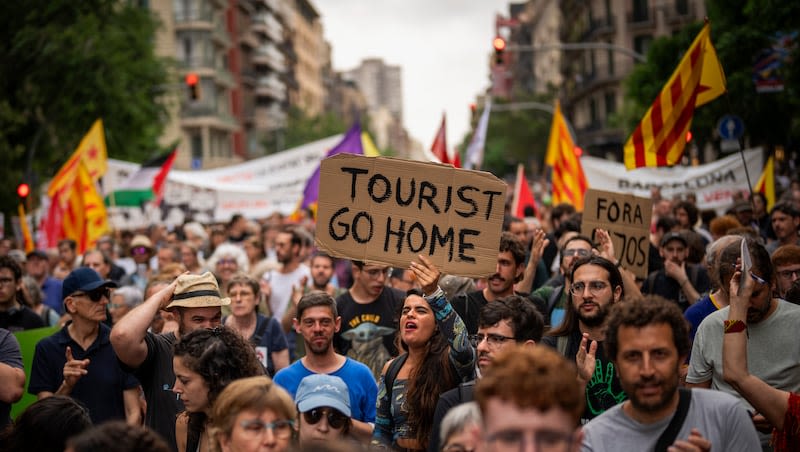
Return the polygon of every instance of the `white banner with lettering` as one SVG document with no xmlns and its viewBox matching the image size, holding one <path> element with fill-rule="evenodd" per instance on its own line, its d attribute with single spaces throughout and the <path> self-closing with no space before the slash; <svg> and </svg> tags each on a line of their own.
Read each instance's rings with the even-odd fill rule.
<svg viewBox="0 0 800 452">
<path fill-rule="evenodd" d="M 749 190 L 746 174 L 741 155 L 737 153 L 707 164 L 694 167 L 674 166 L 676 167 L 644 168 L 627 171 L 624 164 L 586 156 L 580 158 L 590 188 L 629 194 L 642 197 L 651 197 L 650 189 L 656 186 L 661 188 L 662 196 L 669 199 L 691 193 L 696 194 L 698 209 L 714 209 L 720 214 L 732 205 L 734 193 Z M 752 184 L 757 181 L 762 171 L 763 163 L 762 148 L 754 148 L 744 152 L 747 168 Z"/>
<path fill-rule="evenodd" d="M 191 220 L 207 223 L 227 222 L 234 213 L 240 213 L 249 218 L 263 218 L 277 212 L 287 215 L 293 213 L 302 198 L 306 182 L 329 150 L 341 140 L 341 134 L 285 151 L 239 164 L 214 169 L 189 171 L 173 170 L 169 173 L 161 207 L 157 207 L 150 203 L 141 207 L 108 207 L 110 223 L 115 229 L 133 229 L 160 222 L 175 227 Z M 103 179 L 103 191 L 109 194 L 116 186 L 138 170 L 140 165 L 109 158 L 107 172 Z"/>
</svg>

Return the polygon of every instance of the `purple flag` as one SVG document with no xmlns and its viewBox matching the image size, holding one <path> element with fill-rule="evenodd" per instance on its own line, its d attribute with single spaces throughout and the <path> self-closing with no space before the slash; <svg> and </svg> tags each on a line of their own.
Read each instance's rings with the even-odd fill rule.
<svg viewBox="0 0 800 452">
<path fill-rule="evenodd" d="M 360 123 L 356 121 L 340 142 L 328 151 L 325 158 L 342 153 L 346 153 L 364 155 L 362 144 Z M 320 167 L 318 166 L 307 182 L 304 192 L 304 197 L 300 207 L 302 209 L 311 209 L 315 211 L 318 200 L 319 191 Z"/>
</svg>

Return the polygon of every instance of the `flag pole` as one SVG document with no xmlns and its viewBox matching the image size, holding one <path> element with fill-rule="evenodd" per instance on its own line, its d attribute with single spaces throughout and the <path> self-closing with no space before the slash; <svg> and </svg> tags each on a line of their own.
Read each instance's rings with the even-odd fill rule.
<svg viewBox="0 0 800 452">
<path fill-rule="evenodd" d="M 739 137 L 736 141 L 738 146 L 738 150 L 740 155 L 745 172 L 749 194 L 750 195 L 749 199 L 752 199 L 754 193 L 752 184 L 746 160 L 744 154 L 743 146 L 742 142 L 744 137 Z M 728 111 L 732 114 L 733 110 L 728 91 L 726 89 L 725 96 L 726 102 L 728 106 Z"/>
</svg>

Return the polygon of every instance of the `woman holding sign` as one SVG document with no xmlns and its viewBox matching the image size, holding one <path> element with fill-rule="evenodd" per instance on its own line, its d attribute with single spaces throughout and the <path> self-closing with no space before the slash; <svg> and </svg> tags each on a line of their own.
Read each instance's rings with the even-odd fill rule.
<svg viewBox="0 0 800 452">
<path fill-rule="evenodd" d="M 412 262 L 410 266 L 423 291 L 412 289 L 404 301 L 400 317 L 400 344 L 405 353 L 387 363 L 384 367 L 379 384 L 376 422 L 372 442 L 373 446 L 396 447 L 408 450 L 422 450 L 427 448 L 429 432 L 439 394 L 455 387 L 472 376 L 475 358 L 474 351 L 468 342 L 466 327 L 461 319 L 446 299 L 442 290 L 438 285 L 440 274 L 437 268 L 423 256 L 419 256 L 420 262 Z"/>
</svg>

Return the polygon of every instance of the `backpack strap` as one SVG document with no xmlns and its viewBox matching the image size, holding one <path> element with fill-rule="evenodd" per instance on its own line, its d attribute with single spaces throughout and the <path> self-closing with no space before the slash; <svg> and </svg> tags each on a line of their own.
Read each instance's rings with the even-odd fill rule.
<svg viewBox="0 0 800 452">
<path fill-rule="evenodd" d="M 659 437 L 654 448 L 654 452 L 666 452 L 668 448 L 673 444 L 677 436 L 685 421 L 691 401 L 691 389 L 687 388 L 679 388 L 679 403 L 672 419 L 669 424 Z"/>
<path fill-rule="evenodd" d="M 473 398 L 469 398 L 469 396 L 466 389 L 474 387 L 476 381 L 474 379 L 463 383 L 460 383 L 458 387 L 459 391 L 458 390 L 459 398 L 459 404 L 468 402 L 473 400 Z"/>
<path fill-rule="evenodd" d="M 385 385 L 388 394 L 391 394 L 394 383 L 399 372 L 403 365 L 406 361 L 408 357 L 408 353 L 405 353 L 392 360 L 388 368 L 384 377 Z"/>
<path fill-rule="evenodd" d="M 552 311 L 562 295 L 565 287 L 564 285 L 557 287 L 553 290 L 548 298 L 547 303 L 547 309 L 548 315 L 552 314 Z"/>
<path fill-rule="evenodd" d="M 251 342 L 257 346 L 261 341 L 263 335 L 271 318 L 267 316 L 263 322 L 259 325 L 252 338 Z"/>
</svg>

